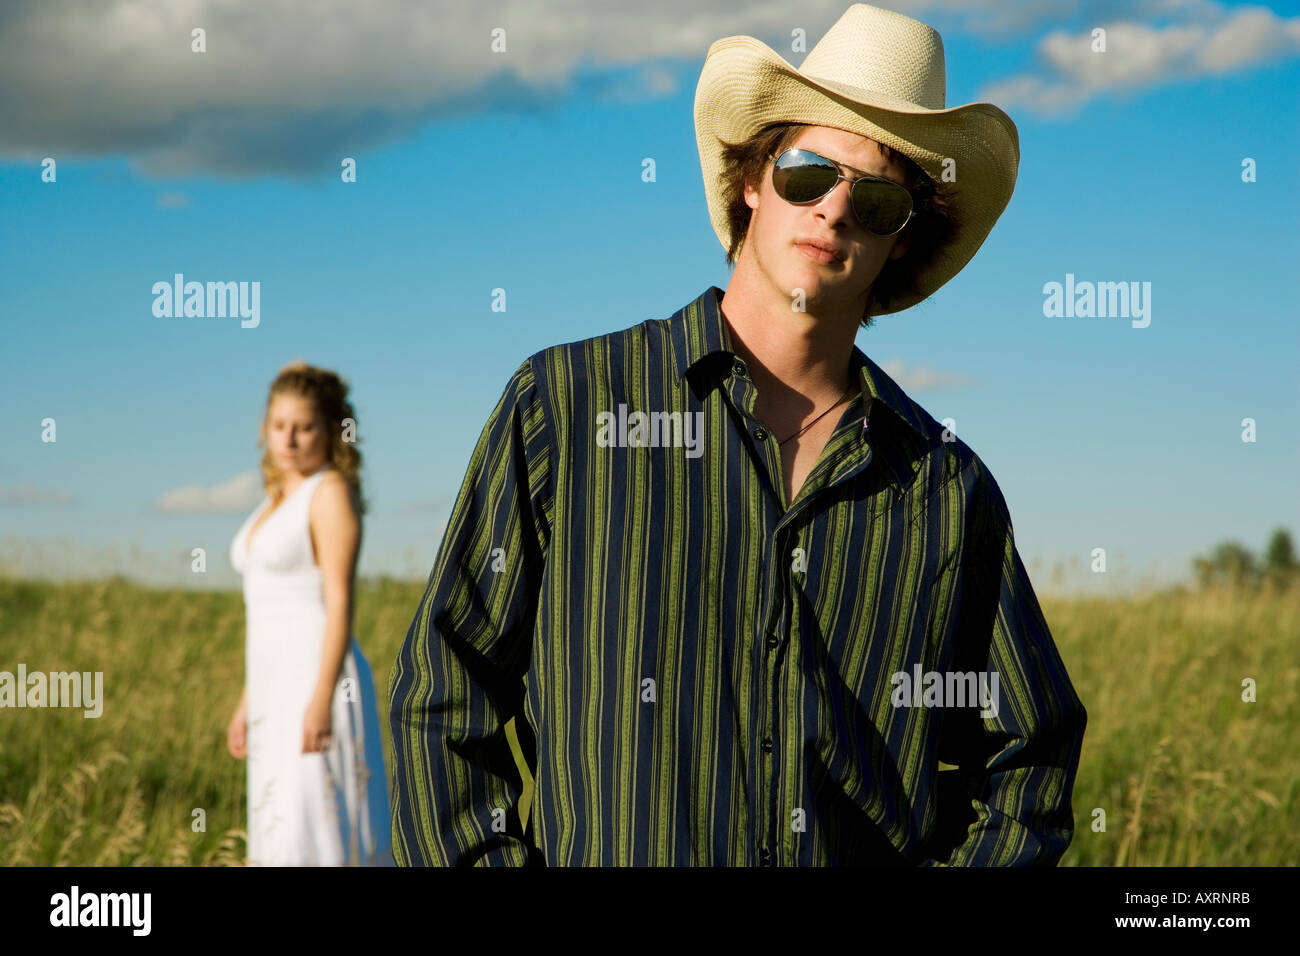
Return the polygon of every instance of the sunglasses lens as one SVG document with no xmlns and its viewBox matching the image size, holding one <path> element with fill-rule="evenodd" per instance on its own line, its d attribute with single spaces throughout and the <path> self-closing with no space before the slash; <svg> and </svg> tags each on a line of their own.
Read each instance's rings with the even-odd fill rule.
<svg viewBox="0 0 1300 956">
<path fill-rule="evenodd" d="M 905 224 L 912 210 L 911 196 L 905 188 L 895 183 L 861 180 L 854 184 L 853 195 L 854 210 L 865 228 L 876 235 L 885 236 L 895 233 Z"/>
<path fill-rule="evenodd" d="M 796 150 L 789 150 L 778 158 L 773 171 L 773 184 L 779 196 L 790 203 L 809 203 L 826 194 L 838 182 L 838 171 L 834 166 L 820 159 Z"/>
<path fill-rule="evenodd" d="M 773 185 L 778 195 L 789 203 L 803 204 L 815 202 L 837 185 L 839 180 L 839 169 L 827 160 L 805 150 L 789 149 L 778 157 L 773 169 Z M 862 225 L 871 233 L 881 236 L 893 235 L 906 223 L 913 207 L 911 196 L 907 189 L 897 183 L 863 179 L 856 182 L 851 192 L 854 211 Z"/>
</svg>

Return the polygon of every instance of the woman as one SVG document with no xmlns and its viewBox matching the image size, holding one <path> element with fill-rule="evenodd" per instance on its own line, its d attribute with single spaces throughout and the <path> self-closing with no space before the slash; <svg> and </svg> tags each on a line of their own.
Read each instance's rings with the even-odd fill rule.
<svg viewBox="0 0 1300 956">
<path fill-rule="evenodd" d="M 247 619 L 244 692 L 228 728 L 228 749 L 235 758 L 248 757 L 248 865 L 370 865 L 392 863 L 389 809 L 375 692 L 370 669 L 352 633 L 354 573 L 361 535 L 360 456 L 354 444 L 355 416 L 347 397 L 348 386 L 335 373 L 298 362 L 285 366 L 271 385 L 258 445 L 265 448 L 261 465 L 267 498 L 247 518 L 231 544 L 231 563 L 242 576 Z"/>
</svg>

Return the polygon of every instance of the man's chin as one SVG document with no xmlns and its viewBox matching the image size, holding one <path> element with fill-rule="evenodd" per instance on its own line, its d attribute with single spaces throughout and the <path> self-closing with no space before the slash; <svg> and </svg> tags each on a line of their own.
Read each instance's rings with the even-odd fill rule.
<svg viewBox="0 0 1300 956">
<path fill-rule="evenodd" d="M 791 277 L 783 287 L 790 302 L 792 311 L 808 313 L 815 320 L 828 315 L 837 315 L 846 311 L 861 313 L 866 305 L 865 293 L 859 291 L 855 294 L 849 291 L 845 282 L 824 281 L 818 278 L 811 279 L 805 275 L 796 275 Z"/>
</svg>

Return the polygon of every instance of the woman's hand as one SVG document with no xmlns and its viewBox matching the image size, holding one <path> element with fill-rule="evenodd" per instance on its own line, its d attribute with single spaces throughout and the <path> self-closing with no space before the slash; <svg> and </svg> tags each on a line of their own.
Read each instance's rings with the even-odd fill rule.
<svg viewBox="0 0 1300 956">
<path fill-rule="evenodd" d="M 230 721 L 227 730 L 227 742 L 228 750 L 232 756 L 240 760 L 247 756 L 246 720 L 246 705 L 242 700 Z"/>
<path fill-rule="evenodd" d="M 329 748 L 332 738 L 331 708 L 332 698 L 318 695 L 313 697 L 304 717 L 302 753 L 323 752 Z"/>
</svg>

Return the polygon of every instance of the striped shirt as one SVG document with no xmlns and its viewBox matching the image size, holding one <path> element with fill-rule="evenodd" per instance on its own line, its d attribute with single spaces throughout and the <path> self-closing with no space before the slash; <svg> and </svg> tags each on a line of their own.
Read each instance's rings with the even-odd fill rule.
<svg viewBox="0 0 1300 956">
<path fill-rule="evenodd" d="M 670 318 L 536 352 L 518 367 L 493 410 L 471 458 L 423 596 L 390 676 L 389 703 L 395 751 L 394 854 L 401 865 L 1043 865 L 1057 862 L 1074 834 L 1071 796 L 1086 720 L 1015 547 L 1007 505 L 992 475 L 970 448 L 941 426 L 855 345 L 851 362 L 862 383 L 795 499 L 787 508 L 777 439 L 754 414 L 756 387 L 732 345 L 715 286 Z M 502 728 L 513 715 L 534 787 L 526 831 L 519 823 L 522 780 Z"/>
</svg>

